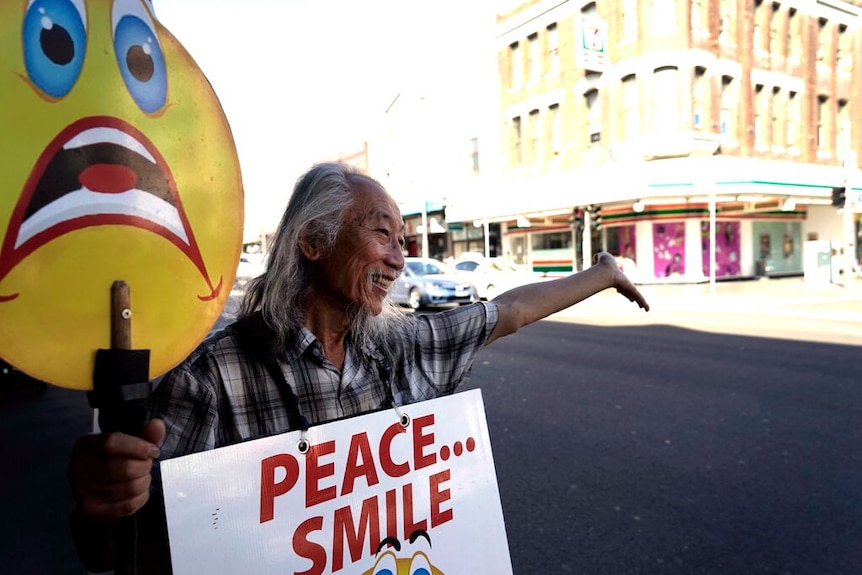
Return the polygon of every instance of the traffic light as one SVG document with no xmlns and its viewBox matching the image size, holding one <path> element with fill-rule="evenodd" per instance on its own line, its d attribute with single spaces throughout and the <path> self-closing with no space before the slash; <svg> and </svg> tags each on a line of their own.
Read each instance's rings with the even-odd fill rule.
<svg viewBox="0 0 862 575">
<path fill-rule="evenodd" d="M 573 211 L 573 226 L 578 230 L 582 230 L 584 226 L 584 209 L 580 207 L 576 207 Z"/>
<path fill-rule="evenodd" d="M 838 208 L 842 208 L 845 206 L 846 198 L 846 187 L 832 187 L 832 206 Z"/>
<path fill-rule="evenodd" d="M 591 211 L 592 215 L 592 219 L 591 221 L 593 229 L 598 230 L 601 228 L 602 222 L 602 213 L 601 215 L 602 207 L 600 206 L 593 206 Z"/>
</svg>

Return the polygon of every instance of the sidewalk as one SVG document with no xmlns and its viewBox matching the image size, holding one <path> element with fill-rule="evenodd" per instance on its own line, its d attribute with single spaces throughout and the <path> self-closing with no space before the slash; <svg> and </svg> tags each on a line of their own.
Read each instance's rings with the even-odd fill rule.
<svg viewBox="0 0 862 575">
<path fill-rule="evenodd" d="M 713 287 L 709 283 L 689 284 L 651 284 L 638 286 L 650 305 L 651 311 L 646 314 L 633 309 L 612 290 L 607 290 L 555 316 L 565 321 L 579 321 L 601 325 L 645 325 L 666 324 L 709 331 L 855 345 L 862 345 L 862 280 L 851 281 L 850 287 L 834 284 L 806 282 L 802 277 L 789 277 L 716 282 Z"/>
<path fill-rule="evenodd" d="M 857 280 L 848 287 L 835 284 L 807 282 L 801 277 L 784 278 L 763 278 L 747 280 L 716 282 L 713 286 L 708 283 L 692 284 L 657 284 L 638 286 L 647 297 L 653 296 L 657 303 L 680 307 L 692 307 L 699 309 L 708 306 L 715 310 L 750 311 L 764 311 L 775 308 L 804 310 L 816 305 L 818 314 L 826 309 L 856 310 L 862 312 L 862 281 Z"/>
</svg>

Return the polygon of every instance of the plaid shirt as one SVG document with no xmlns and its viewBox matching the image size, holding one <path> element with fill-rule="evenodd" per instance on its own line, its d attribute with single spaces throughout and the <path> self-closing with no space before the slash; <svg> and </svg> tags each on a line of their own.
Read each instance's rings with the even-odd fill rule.
<svg viewBox="0 0 862 575">
<path fill-rule="evenodd" d="M 165 420 L 168 435 L 161 447 L 162 460 L 291 430 L 288 414 L 279 385 L 266 366 L 244 350 L 237 330 L 230 326 L 209 337 L 181 364 L 166 374 L 152 396 L 151 415 Z M 411 316 L 409 331 L 393 339 L 395 363 L 391 367 L 391 392 L 396 404 L 402 405 L 452 393 L 465 378 L 475 358 L 497 323 L 497 308 L 492 302 L 461 307 L 435 314 Z M 311 425 L 377 410 L 388 405 L 389 393 L 381 378 L 377 361 L 383 356 L 379 349 L 368 349 L 359 357 L 349 349 L 341 372 L 323 356 L 323 346 L 310 331 L 304 329 L 296 342 L 273 357 L 289 386 L 298 398 L 299 411 Z"/>
</svg>

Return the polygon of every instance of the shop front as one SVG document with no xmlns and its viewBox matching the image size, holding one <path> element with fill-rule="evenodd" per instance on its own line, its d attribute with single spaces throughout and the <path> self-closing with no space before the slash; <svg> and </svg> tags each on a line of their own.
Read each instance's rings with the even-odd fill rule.
<svg viewBox="0 0 862 575">
<path fill-rule="evenodd" d="M 565 274 L 589 265 L 590 255 L 602 249 L 616 256 L 627 271 L 643 282 L 696 282 L 718 279 L 802 275 L 804 242 L 818 239 L 841 243 L 843 222 L 830 197 L 832 187 L 844 177 L 840 168 L 834 166 L 716 156 L 600 165 L 564 173 L 549 173 L 522 179 L 498 180 L 484 190 L 446 207 L 448 222 L 483 220 L 499 224 L 501 253 L 540 272 Z M 854 221 L 856 237 L 853 254 L 862 254 L 862 230 L 857 217 Z M 601 221 L 579 221 L 580 212 L 601 214 Z"/>
</svg>

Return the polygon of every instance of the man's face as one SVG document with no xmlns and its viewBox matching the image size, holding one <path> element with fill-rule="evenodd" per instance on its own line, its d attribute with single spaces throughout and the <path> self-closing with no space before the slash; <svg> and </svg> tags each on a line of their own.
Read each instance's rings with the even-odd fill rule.
<svg viewBox="0 0 862 575">
<path fill-rule="evenodd" d="M 318 286 L 318 290 L 338 301 L 339 305 L 358 304 L 375 315 L 380 313 L 390 286 L 403 269 L 404 224 L 397 206 L 390 196 L 381 188 L 369 182 L 361 184 L 357 192 L 355 202 L 345 215 L 345 221 L 332 253 L 322 261 L 324 285 Z"/>
</svg>

